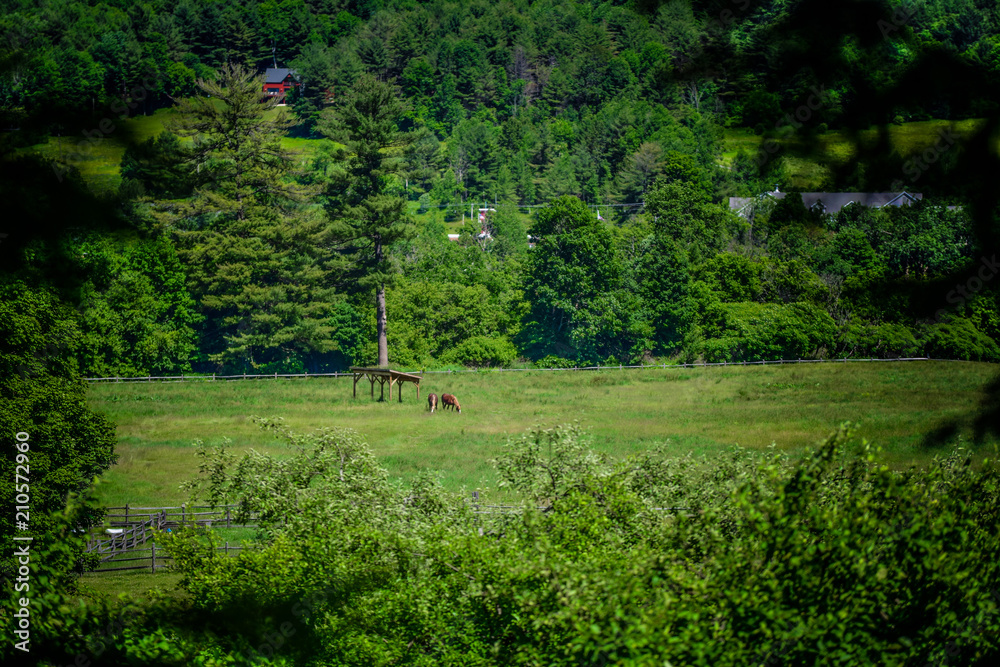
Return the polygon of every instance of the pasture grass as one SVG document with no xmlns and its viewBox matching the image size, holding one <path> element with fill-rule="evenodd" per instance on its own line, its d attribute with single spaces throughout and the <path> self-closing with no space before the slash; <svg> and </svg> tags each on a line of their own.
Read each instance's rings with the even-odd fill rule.
<svg viewBox="0 0 1000 667">
<path fill-rule="evenodd" d="M 113 129 L 103 137 L 90 139 L 81 132 L 65 136 L 50 136 L 45 142 L 21 149 L 20 152 L 32 153 L 79 170 L 81 177 L 95 193 L 108 193 L 117 191 L 121 181 L 120 170 L 121 160 L 127 148 L 155 137 L 167 129 L 168 124 L 179 117 L 175 108 L 162 108 L 148 115 L 139 114 L 123 119 L 112 119 Z M 314 157 L 335 144 L 325 139 L 312 139 L 284 136 L 281 140 L 282 147 L 293 152 L 296 166 L 304 169 Z M 94 128 L 89 136 L 96 137 L 99 133 Z M 269 114 L 279 113 L 279 109 L 272 109 Z"/>
<path fill-rule="evenodd" d="M 997 372 L 998 366 L 977 362 L 920 362 L 841 363 L 559 372 L 531 371 L 426 375 L 418 402 L 412 384 L 404 387 L 403 402 L 371 399 L 368 381 L 358 382 L 358 397 L 353 399 L 351 378 L 328 378 L 160 383 L 104 383 L 89 387 L 89 405 L 117 423 L 119 458 L 96 491 L 102 505 L 173 505 L 189 500 L 177 485 L 197 474 L 196 439 L 215 445 L 230 437 L 234 452 L 254 448 L 280 457 L 290 450 L 254 424 L 251 416 L 282 417 L 292 429 L 304 433 L 320 427 L 350 427 L 361 433 L 393 477 L 408 480 L 421 470 L 438 471 L 447 489 L 493 489 L 497 483 L 490 460 L 499 455 L 506 440 L 536 426 L 545 428 L 576 421 L 590 433 L 593 448 L 617 457 L 640 452 L 658 442 L 666 444 L 670 453 L 713 456 L 735 444 L 759 450 L 771 446 L 796 454 L 819 441 L 845 421 L 858 423 L 858 434 L 882 446 L 889 464 L 899 467 L 926 463 L 938 450 L 921 446 L 922 437 L 947 419 L 970 415 L 983 397 L 982 388 Z M 452 411 L 427 412 L 425 399 L 428 392 L 456 394 L 463 407 L 461 415 Z"/>
<path fill-rule="evenodd" d="M 885 132 L 889 149 L 905 156 L 917 154 L 937 141 L 941 132 L 948 129 L 961 141 L 971 138 L 983 125 L 981 118 L 958 121 L 932 120 L 870 128 L 856 133 L 833 131 L 814 135 L 809 141 L 797 133 L 787 132 L 777 138 L 780 148 L 774 157 L 784 161 L 792 188 L 815 191 L 834 189 L 834 168 L 845 164 L 857 154 L 859 147 L 877 146 L 881 132 Z M 95 192 L 113 192 L 120 184 L 120 161 L 127 147 L 157 136 L 178 113 L 172 108 L 165 108 L 148 115 L 135 115 L 123 120 L 113 119 L 114 131 L 102 138 L 87 142 L 82 134 L 60 137 L 49 137 L 46 142 L 22 149 L 76 168 Z M 724 130 L 722 164 L 729 165 L 740 149 L 753 156 L 765 138 L 747 128 L 728 128 Z M 332 144 L 328 140 L 296 137 L 282 137 L 282 146 L 296 153 L 297 166 L 305 167 Z M 461 217 L 446 223 L 449 233 L 457 232 L 461 226 Z"/>
<path fill-rule="evenodd" d="M 919 121 L 881 127 L 873 127 L 856 133 L 833 131 L 817 134 L 808 140 L 798 133 L 788 132 L 774 139 L 781 145 L 774 158 L 783 160 L 788 171 L 790 187 L 810 191 L 833 190 L 833 168 L 844 165 L 858 154 L 859 149 L 871 149 L 878 146 L 883 134 L 889 150 L 903 156 L 912 156 L 935 144 L 946 129 L 960 141 L 967 141 L 984 126 L 981 118 L 958 121 L 937 120 Z M 752 156 L 757 152 L 765 138 L 746 128 L 729 128 L 724 130 L 722 163 L 729 165 L 740 150 Z"/>
<path fill-rule="evenodd" d="M 99 572 L 85 573 L 77 579 L 77 594 L 82 599 L 115 601 L 122 594 L 133 600 L 141 602 L 147 601 L 154 595 L 153 591 L 168 598 L 183 599 L 187 595 L 178 585 L 182 577 L 181 573 L 168 570 L 158 570 L 154 573 L 144 569 L 118 572 Z"/>
</svg>

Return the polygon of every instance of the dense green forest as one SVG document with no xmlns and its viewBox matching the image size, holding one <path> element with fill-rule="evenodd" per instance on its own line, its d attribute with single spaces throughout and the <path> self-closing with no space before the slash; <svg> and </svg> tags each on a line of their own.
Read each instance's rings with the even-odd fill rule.
<svg viewBox="0 0 1000 667">
<path fill-rule="evenodd" d="M 911 209 L 847 210 L 833 218 L 813 215 L 791 199 L 758 207 L 751 223 L 728 210 L 728 196 L 755 196 L 787 182 L 787 165 L 769 148 L 721 162 L 723 129 L 742 126 L 773 138 L 928 119 L 954 120 L 993 114 L 1000 63 L 998 9 L 990 2 L 933 2 L 912 8 L 862 2 L 822 31 L 810 24 L 810 2 L 673 2 L 660 3 L 463 3 L 215 2 L 143 3 L 5 2 L 0 28 L 6 39 L 0 93 L 5 131 L 4 200 L 15 200 L 4 264 L 72 307 L 83 338 L 80 371 L 91 376 L 202 372 L 318 372 L 377 362 L 375 284 L 388 286 L 382 298 L 391 364 L 405 368 L 464 365 L 628 363 L 657 358 L 716 361 L 839 356 L 1000 358 L 995 290 L 975 278 L 984 252 L 971 207 L 948 211 L 946 204 L 968 205 L 970 182 L 954 169 L 970 150 L 963 142 L 929 158 L 874 151 L 834 178 L 830 190 L 879 191 L 906 188 L 924 193 L 925 201 Z M 390 242 L 378 242 L 379 266 L 368 266 L 349 230 L 349 142 L 336 121 L 358 82 L 367 76 L 392 86 L 400 105 L 378 192 L 417 204 L 421 224 L 400 223 Z M 65 165 L 43 165 L 22 147 L 50 135 L 77 135 L 86 143 L 116 131 L 116 120 L 177 106 L 176 119 L 161 136 L 132 144 L 121 161 L 118 193 L 92 195 Z M 279 115 L 228 101 L 218 81 L 227 62 L 255 73 L 274 63 L 296 69 L 302 84 Z M 306 160 L 258 146 L 239 156 L 229 147 L 247 123 L 260 123 L 272 140 L 288 135 L 314 138 L 318 147 Z M 921 92 L 910 90 L 924 63 L 945 57 L 983 87 L 973 95 L 935 94 L 941 73 L 927 72 Z M 469 223 L 458 243 L 447 243 L 444 224 L 454 227 L 477 202 L 489 202 L 488 241 Z M 204 94 L 234 111 L 201 124 L 193 102 Z M 831 53 L 790 69 L 793 55 L 825 44 Z M 636 204 L 591 210 L 582 204 Z M 233 185 L 245 167 L 250 181 Z"/>
</svg>

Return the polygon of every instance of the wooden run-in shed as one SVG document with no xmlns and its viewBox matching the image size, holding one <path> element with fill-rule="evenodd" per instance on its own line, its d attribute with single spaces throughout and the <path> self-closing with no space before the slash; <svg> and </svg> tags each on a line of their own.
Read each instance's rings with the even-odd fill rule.
<svg viewBox="0 0 1000 667">
<path fill-rule="evenodd" d="M 356 386 L 360 379 L 367 376 L 371 386 L 371 396 L 374 397 L 374 385 L 377 381 L 380 385 L 380 400 L 384 400 L 384 394 L 386 383 L 389 387 L 389 401 L 392 397 L 392 388 L 394 384 L 398 385 L 398 391 L 399 401 L 402 402 L 402 383 L 409 382 L 416 384 L 417 399 L 419 400 L 419 389 L 422 376 L 393 370 L 386 368 L 351 367 L 350 369 L 353 374 L 353 394 L 356 398 Z"/>
</svg>

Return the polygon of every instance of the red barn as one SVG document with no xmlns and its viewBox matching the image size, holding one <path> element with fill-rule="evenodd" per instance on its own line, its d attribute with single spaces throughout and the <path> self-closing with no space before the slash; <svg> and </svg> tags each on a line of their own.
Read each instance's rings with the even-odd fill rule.
<svg viewBox="0 0 1000 667">
<path fill-rule="evenodd" d="M 265 78 L 262 92 L 267 97 L 277 97 L 282 104 L 286 95 L 289 91 L 300 86 L 300 82 L 297 80 L 295 71 L 287 68 L 267 68 L 265 72 Z"/>
</svg>

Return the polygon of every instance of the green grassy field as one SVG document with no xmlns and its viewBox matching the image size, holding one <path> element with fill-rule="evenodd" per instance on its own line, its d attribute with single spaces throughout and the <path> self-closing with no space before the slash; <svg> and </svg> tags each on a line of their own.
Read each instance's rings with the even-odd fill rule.
<svg viewBox="0 0 1000 667">
<path fill-rule="evenodd" d="M 137 115 L 122 121 L 115 121 L 115 129 L 104 138 L 85 143 L 82 135 L 49 138 L 47 142 L 21 150 L 34 152 L 76 168 L 95 191 L 115 190 L 120 182 L 119 164 L 126 147 L 158 135 L 176 114 L 172 108 L 158 110 L 149 116 Z M 832 167 L 844 164 L 857 153 L 859 145 L 872 144 L 878 139 L 879 128 L 872 128 L 854 136 L 838 131 L 827 132 L 816 136 L 811 143 L 804 142 L 798 134 L 790 133 L 779 141 L 781 148 L 778 154 L 786 163 L 792 187 L 808 190 L 832 189 Z M 903 155 L 912 154 L 934 144 L 942 130 L 949 128 L 960 140 L 969 138 L 982 124 L 981 120 L 974 119 L 953 122 L 937 120 L 913 122 L 885 127 L 892 149 Z M 753 156 L 764 139 L 747 128 L 731 128 L 724 131 L 722 162 L 728 165 L 740 149 Z M 298 153 L 303 163 L 319 152 L 327 141 L 288 137 L 282 140 L 283 147 Z M 460 221 L 446 224 L 449 232 L 455 232 L 461 225 Z"/>
<path fill-rule="evenodd" d="M 837 130 L 817 135 L 811 142 L 805 142 L 799 134 L 790 133 L 777 140 L 781 147 L 775 154 L 785 161 L 789 174 L 790 186 L 798 189 L 816 191 L 834 188 L 831 168 L 845 164 L 856 155 L 860 147 L 876 146 L 881 128 L 870 128 L 854 136 Z M 939 120 L 913 122 L 887 126 L 885 130 L 892 150 L 904 156 L 914 154 L 934 144 L 943 130 L 948 130 L 960 141 L 969 139 L 983 125 L 979 118 L 954 122 Z M 740 150 L 752 156 L 757 152 L 764 138 L 745 128 L 731 128 L 724 131 L 723 163 L 728 165 Z"/>
<path fill-rule="evenodd" d="M 165 130 L 168 123 L 178 115 L 173 108 L 165 108 L 148 115 L 136 115 L 123 120 L 114 120 L 112 132 L 88 142 L 82 133 L 59 137 L 49 137 L 46 142 L 22 149 L 22 152 L 32 152 L 79 170 L 82 177 L 95 192 L 107 192 L 116 190 L 120 183 L 120 163 L 127 147 L 157 136 Z M 295 153 L 296 161 L 302 166 L 331 142 L 325 139 L 315 140 L 285 136 L 281 142 L 283 147 Z M 278 113 L 277 109 L 270 113 Z"/>
<path fill-rule="evenodd" d="M 179 599 L 186 597 L 185 593 L 178 586 L 182 576 L 179 572 L 174 572 L 167 570 L 158 570 L 155 574 L 145 570 L 133 570 L 121 572 L 85 573 L 78 580 L 78 596 L 84 599 L 115 601 L 122 594 L 127 595 L 134 600 L 145 601 L 150 598 L 154 590 L 168 597 Z"/>
<path fill-rule="evenodd" d="M 668 442 L 671 452 L 711 456 L 734 444 L 761 449 L 773 443 L 782 450 L 797 452 L 823 438 L 845 420 L 859 423 L 859 434 L 884 447 L 888 460 L 897 467 L 925 462 L 936 452 L 920 446 L 922 436 L 948 418 L 969 414 L 982 398 L 981 387 L 998 372 L 997 365 L 959 362 L 887 362 L 883 363 L 832 363 L 771 366 L 646 369 L 592 372 L 521 372 L 427 375 L 418 402 L 411 384 L 404 387 L 404 402 L 371 400 L 365 380 L 358 384 L 359 396 L 352 399 L 350 378 L 166 383 L 110 383 L 90 387 L 89 404 L 117 423 L 119 462 L 105 476 L 97 495 L 104 505 L 169 505 L 187 500 L 177 484 L 196 475 L 195 438 L 214 444 L 229 436 L 238 451 L 253 447 L 279 456 L 288 449 L 257 429 L 250 416 L 282 416 L 293 429 L 304 432 L 323 426 L 351 427 L 362 434 L 393 476 L 407 479 L 423 468 L 441 472 L 444 484 L 452 490 L 494 487 L 491 461 L 506 440 L 529 429 L 576 421 L 591 433 L 594 448 L 618 457 L 641 450 L 656 442 Z M 457 394 L 463 413 L 441 412 L 430 416 L 423 398 L 428 392 Z"/>
</svg>

